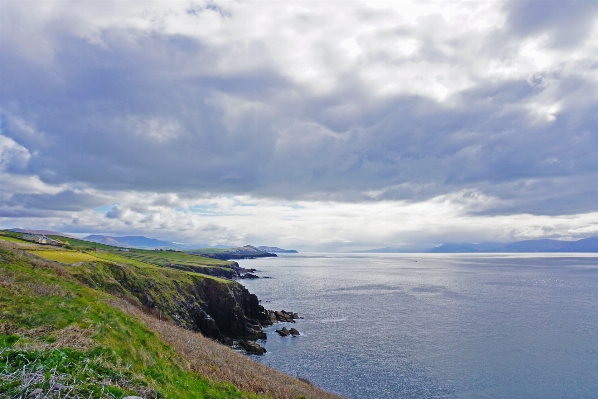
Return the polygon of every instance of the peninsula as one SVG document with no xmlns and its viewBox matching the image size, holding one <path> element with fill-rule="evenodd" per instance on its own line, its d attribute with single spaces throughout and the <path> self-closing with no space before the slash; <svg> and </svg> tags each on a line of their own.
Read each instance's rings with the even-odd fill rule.
<svg viewBox="0 0 598 399">
<path fill-rule="evenodd" d="M 258 298 L 234 280 L 218 276 L 243 272 L 236 263 L 174 251 L 154 251 L 123 249 L 60 236 L 46 237 L 59 244 L 41 244 L 24 239 L 24 233 L 2 231 L 0 237 L 0 348 L 3 354 L 0 366 L 4 371 L 0 381 L 0 390 L 22 397 L 36 397 L 67 389 L 87 397 L 100 398 L 103 392 L 112 392 L 114 398 L 133 395 L 145 398 L 191 398 L 207 396 L 217 398 L 292 397 L 331 398 L 336 397 L 299 380 L 267 368 L 232 350 L 231 346 L 260 354 L 260 347 L 254 340 L 267 338 L 261 327 L 283 320 L 288 321 L 299 316 L 290 312 L 266 310 L 260 305 Z M 32 376 L 27 385 L 14 379 L 23 372 Z"/>
</svg>

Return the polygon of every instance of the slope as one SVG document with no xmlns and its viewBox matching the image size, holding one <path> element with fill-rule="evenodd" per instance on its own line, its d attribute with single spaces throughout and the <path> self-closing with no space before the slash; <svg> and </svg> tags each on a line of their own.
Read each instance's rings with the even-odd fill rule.
<svg viewBox="0 0 598 399">
<path fill-rule="evenodd" d="M 95 289 L 80 283 L 78 274 L 84 270 L 92 281 L 100 282 L 106 279 L 106 268 L 119 266 L 115 263 L 99 261 L 76 267 L 43 260 L 10 243 L 0 243 L 0 378 L 0 391 L 10 397 L 48 397 L 122 398 L 127 395 L 136 395 L 146 398 L 326 398 L 334 396 L 298 380 L 257 364 L 246 357 L 188 330 L 181 329 L 172 322 L 155 318 L 152 312 L 144 311 L 137 299 L 126 296 L 119 297 L 108 293 L 109 289 Z M 155 274 L 163 270 L 156 267 Z"/>
</svg>

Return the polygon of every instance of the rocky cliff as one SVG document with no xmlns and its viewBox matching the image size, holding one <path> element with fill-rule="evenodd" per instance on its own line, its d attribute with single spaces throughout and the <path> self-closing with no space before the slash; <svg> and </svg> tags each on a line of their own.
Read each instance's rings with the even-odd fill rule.
<svg viewBox="0 0 598 399">
<path fill-rule="evenodd" d="M 236 282 L 174 269 L 155 267 L 142 268 L 129 265 L 106 262 L 95 262 L 72 268 L 72 272 L 78 279 L 95 288 L 101 289 L 139 304 L 151 312 L 156 313 L 159 317 L 170 318 L 182 327 L 229 344 L 234 340 L 254 340 L 266 337 L 261 327 L 280 320 L 292 320 L 292 314 L 268 311 L 261 306 L 257 297 L 249 292 L 246 288 Z"/>
</svg>

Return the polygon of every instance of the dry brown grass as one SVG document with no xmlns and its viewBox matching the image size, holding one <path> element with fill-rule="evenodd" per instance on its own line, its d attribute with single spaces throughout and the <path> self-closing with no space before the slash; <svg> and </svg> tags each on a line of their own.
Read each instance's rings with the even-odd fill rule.
<svg viewBox="0 0 598 399">
<path fill-rule="evenodd" d="M 258 363 L 224 345 L 220 344 L 191 331 L 183 329 L 170 322 L 159 320 L 153 316 L 144 312 L 137 307 L 123 300 L 115 299 L 109 304 L 137 317 L 149 328 L 156 332 L 162 340 L 172 345 L 175 349 L 187 362 L 190 369 L 213 380 L 226 381 L 243 390 L 250 391 L 279 399 L 311 398 L 316 399 L 338 399 L 342 397 L 327 392 L 312 385 L 308 381 L 297 379 Z"/>
<path fill-rule="evenodd" d="M 83 351 L 91 349 L 95 346 L 94 342 L 91 338 L 96 332 L 95 328 L 90 327 L 83 329 L 78 326 L 73 324 L 61 329 L 57 329 L 53 326 L 47 325 L 31 329 L 26 329 L 20 328 L 10 323 L 1 323 L 0 328 L 0 334 L 13 334 L 27 339 L 16 342 L 15 348 L 23 350 L 48 350 L 68 348 Z M 47 340 L 54 337 L 54 340 Z"/>
</svg>

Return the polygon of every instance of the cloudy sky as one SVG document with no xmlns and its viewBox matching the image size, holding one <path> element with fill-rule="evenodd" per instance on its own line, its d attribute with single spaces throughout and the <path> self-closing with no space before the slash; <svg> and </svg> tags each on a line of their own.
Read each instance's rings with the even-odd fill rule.
<svg viewBox="0 0 598 399">
<path fill-rule="evenodd" d="M 326 1 L 0 1 L 0 228 L 23 227 L 75 233 L 139 234 L 186 243 L 276 245 L 304 250 L 347 250 L 380 247 L 424 247 L 446 242 L 508 241 L 535 238 L 578 239 L 598 234 L 598 1 L 398 1 L 394 2 Z"/>
</svg>

